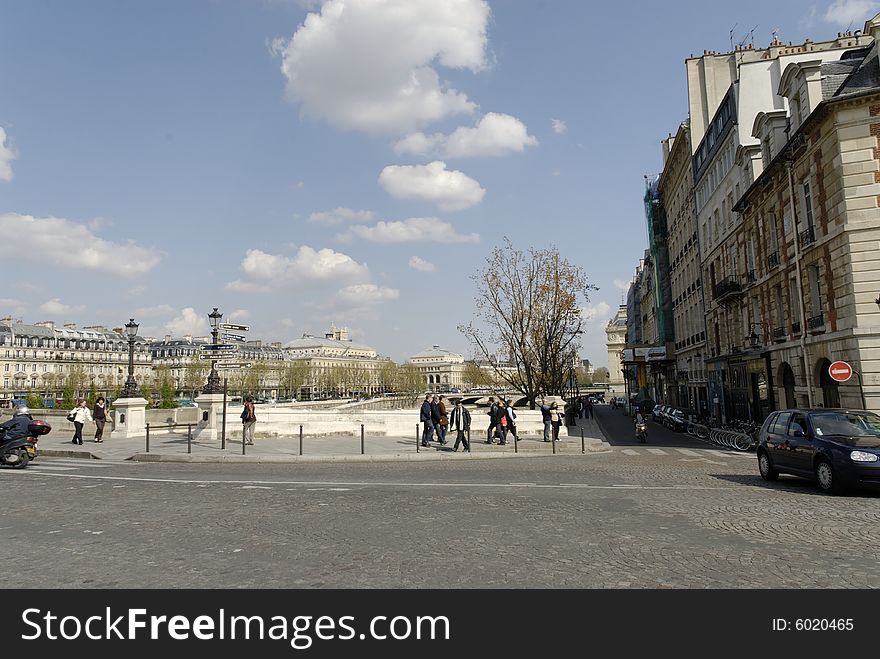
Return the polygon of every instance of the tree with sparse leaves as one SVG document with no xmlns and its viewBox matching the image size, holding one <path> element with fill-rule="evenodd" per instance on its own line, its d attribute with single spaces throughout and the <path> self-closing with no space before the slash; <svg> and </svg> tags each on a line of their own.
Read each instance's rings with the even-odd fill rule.
<svg viewBox="0 0 880 659">
<path fill-rule="evenodd" d="M 472 277 L 479 290 L 475 298 L 476 319 L 459 328 L 472 343 L 478 355 L 487 361 L 499 354 L 515 366 L 515 370 L 501 370 L 492 362 L 493 370 L 504 382 L 524 395 L 533 409 L 538 395 L 559 393 L 566 383 L 573 353 L 584 330 L 585 319 L 582 313 L 582 304 L 589 300 L 589 292 L 596 288 L 589 283 L 584 271 L 561 256 L 557 248 L 520 250 L 515 248 L 509 239 L 505 238 L 503 244 L 494 248 L 485 267 Z"/>
</svg>

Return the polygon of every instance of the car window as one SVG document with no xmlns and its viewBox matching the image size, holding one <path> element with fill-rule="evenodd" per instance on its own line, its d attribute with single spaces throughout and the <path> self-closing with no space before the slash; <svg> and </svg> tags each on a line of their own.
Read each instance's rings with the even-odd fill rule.
<svg viewBox="0 0 880 659">
<path fill-rule="evenodd" d="M 772 432 L 772 428 L 773 428 L 776 421 L 778 414 L 771 414 L 765 421 L 763 427 L 766 432 Z"/>
<path fill-rule="evenodd" d="M 770 432 L 777 434 L 785 434 L 788 423 L 793 413 L 787 412 L 783 412 L 778 415 L 774 424 Z"/>
<path fill-rule="evenodd" d="M 854 437 L 861 436 L 880 436 L 880 417 L 872 413 L 866 412 L 822 412 L 809 415 L 817 436 L 833 435 Z"/>
<path fill-rule="evenodd" d="M 794 414 L 789 424 L 788 431 L 788 435 L 794 435 L 797 430 L 805 434 L 806 434 L 806 424 L 804 416 L 801 414 Z"/>
</svg>

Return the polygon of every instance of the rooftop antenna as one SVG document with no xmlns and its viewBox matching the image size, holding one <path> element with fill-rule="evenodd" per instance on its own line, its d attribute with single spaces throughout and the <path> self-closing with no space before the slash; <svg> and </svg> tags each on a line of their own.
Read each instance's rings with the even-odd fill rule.
<svg viewBox="0 0 880 659">
<path fill-rule="evenodd" d="M 754 32 L 758 26 L 756 25 L 747 33 L 745 35 L 738 45 L 742 48 L 748 40 L 754 45 Z"/>
<path fill-rule="evenodd" d="M 773 28 L 771 31 L 773 38 L 773 43 L 776 43 L 778 40 L 778 34 L 780 30 L 778 27 L 777 28 Z"/>
<path fill-rule="evenodd" d="M 729 33 L 730 47 L 730 51 L 734 51 L 734 32 L 738 24 L 737 22 L 731 29 Z"/>
</svg>

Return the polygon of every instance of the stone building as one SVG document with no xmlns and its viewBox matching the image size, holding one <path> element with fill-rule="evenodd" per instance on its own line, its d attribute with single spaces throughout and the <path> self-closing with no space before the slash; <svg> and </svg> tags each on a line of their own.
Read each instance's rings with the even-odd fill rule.
<svg viewBox="0 0 880 659">
<path fill-rule="evenodd" d="M 0 361 L 2 372 L 2 388 L 0 392 L 0 405 L 9 406 L 12 400 L 25 398 L 30 394 L 37 394 L 52 405 L 61 398 L 65 386 L 72 386 L 76 395 L 85 395 L 93 386 L 98 394 L 111 395 L 123 385 L 128 375 L 129 342 L 121 327 L 109 330 L 101 326 L 78 327 L 71 322 L 59 327 L 52 321 L 44 321 L 29 325 L 10 317 L 0 319 Z M 135 343 L 134 362 L 136 379 L 141 381 L 151 375 L 151 361 L 146 339 L 137 336 Z"/>
<path fill-rule="evenodd" d="M 627 318 L 627 305 L 620 305 L 615 315 L 609 322 L 605 329 L 606 335 L 606 343 L 608 358 L 609 384 L 615 392 L 624 384 L 623 372 L 621 359 L 623 351 L 626 346 Z"/>
<path fill-rule="evenodd" d="M 740 322 L 733 321 L 727 339 L 738 354 L 728 367 L 734 373 L 728 388 L 734 415 L 762 417 L 768 409 L 796 406 L 863 407 L 858 376 L 841 385 L 829 378 L 828 366 L 836 360 L 848 361 L 861 375 L 866 407 L 880 411 L 880 282 L 880 141 L 880 70 L 876 40 L 872 45 L 843 51 L 834 59 L 801 59 L 784 67 L 775 93 L 786 100 L 787 109 L 759 113 L 752 125 L 752 137 L 762 145 L 759 175 L 733 208 L 742 216 L 728 242 L 728 250 L 739 255 L 739 269 L 724 272 L 740 284 L 740 309 L 746 310 Z M 865 34 L 876 38 L 880 32 L 880 14 L 865 25 Z M 720 335 L 714 340 L 719 354 L 723 348 Z"/>
<path fill-rule="evenodd" d="M 669 278 L 673 327 L 675 365 L 673 371 L 673 381 L 670 391 L 672 404 L 699 412 L 708 410 L 708 391 L 704 359 L 706 338 L 699 236 L 694 203 L 693 168 L 691 155 L 689 122 L 685 121 L 680 125 L 676 134 L 663 141 L 664 166 L 658 187 L 665 211 L 668 231 Z"/>
<path fill-rule="evenodd" d="M 464 384 L 465 360 L 462 355 L 443 349 L 438 345 L 434 345 L 428 349 L 410 357 L 407 361 L 418 369 L 425 379 L 426 391 L 447 392 L 454 388 L 462 388 Z"/>
</svg>

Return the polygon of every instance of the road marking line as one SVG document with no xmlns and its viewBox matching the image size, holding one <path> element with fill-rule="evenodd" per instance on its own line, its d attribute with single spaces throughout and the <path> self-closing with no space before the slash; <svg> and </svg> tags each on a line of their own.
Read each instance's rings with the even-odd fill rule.
<svg viewBox="0 0 880 659">
<path fill-rule="evenodd" d="M 616 489 L 621 486 L 612 486 L 581 484 L 549 484 L 518 486 L 501 483 L 492 483 L 400 482 L 343 482 L 321 481 L 271 481 L 249 480 L 194 480 L 141 477 L 132 477 L 40 472 L 38 476 L 93 480 L 113 480 L 131 482 L 182 484 L 204 484 L 233 485 L 260 484 L 273 486 L 288 485 L 308 485 L 328 487 L 350 486 L 355 487 L 385 487 L 456 488 L 497 488 L 508 489 L 514 487 L 521 487 L 535 489 L 568 489 L 572 488 L 591 489 Z M 737 489 L 737 485 L 721 486 L 690 486 L 676 485 L 668 486 L 634 485 L 635 488 L 657 490 L 724 490 Z M 9 473 L 26 473 L 22 470 L 10 471 Z M 94 485 L 84 487 L 98 487 Z"/>
<path fill-rule="evenodd" d="M 636 451 L 632 449 L 623 449 L 621 452 L 625 454 L 630 455 L 636 456 L 640 454 Z"/>
<path fill-rule="evenodd" d="M 69 471 L 76 470 L 76 467 L 68 466 L 53 466 L 42 464 L 33 464 L 29 467 L 41 471 Z"/>
<path fill-rule="evenodd" d="M 682 454 L 695 457 L 699 457 L 700 454 L 698 452 L 688 449 L 680 448 L 675 449 L 675 450 Z"/>
<path fill-rule="evenodd" d="M 655 448 L 648 448 L 647 451 L 655 455 L 667 455 L 667 454 L 664 450 Z"/>
</svg>

